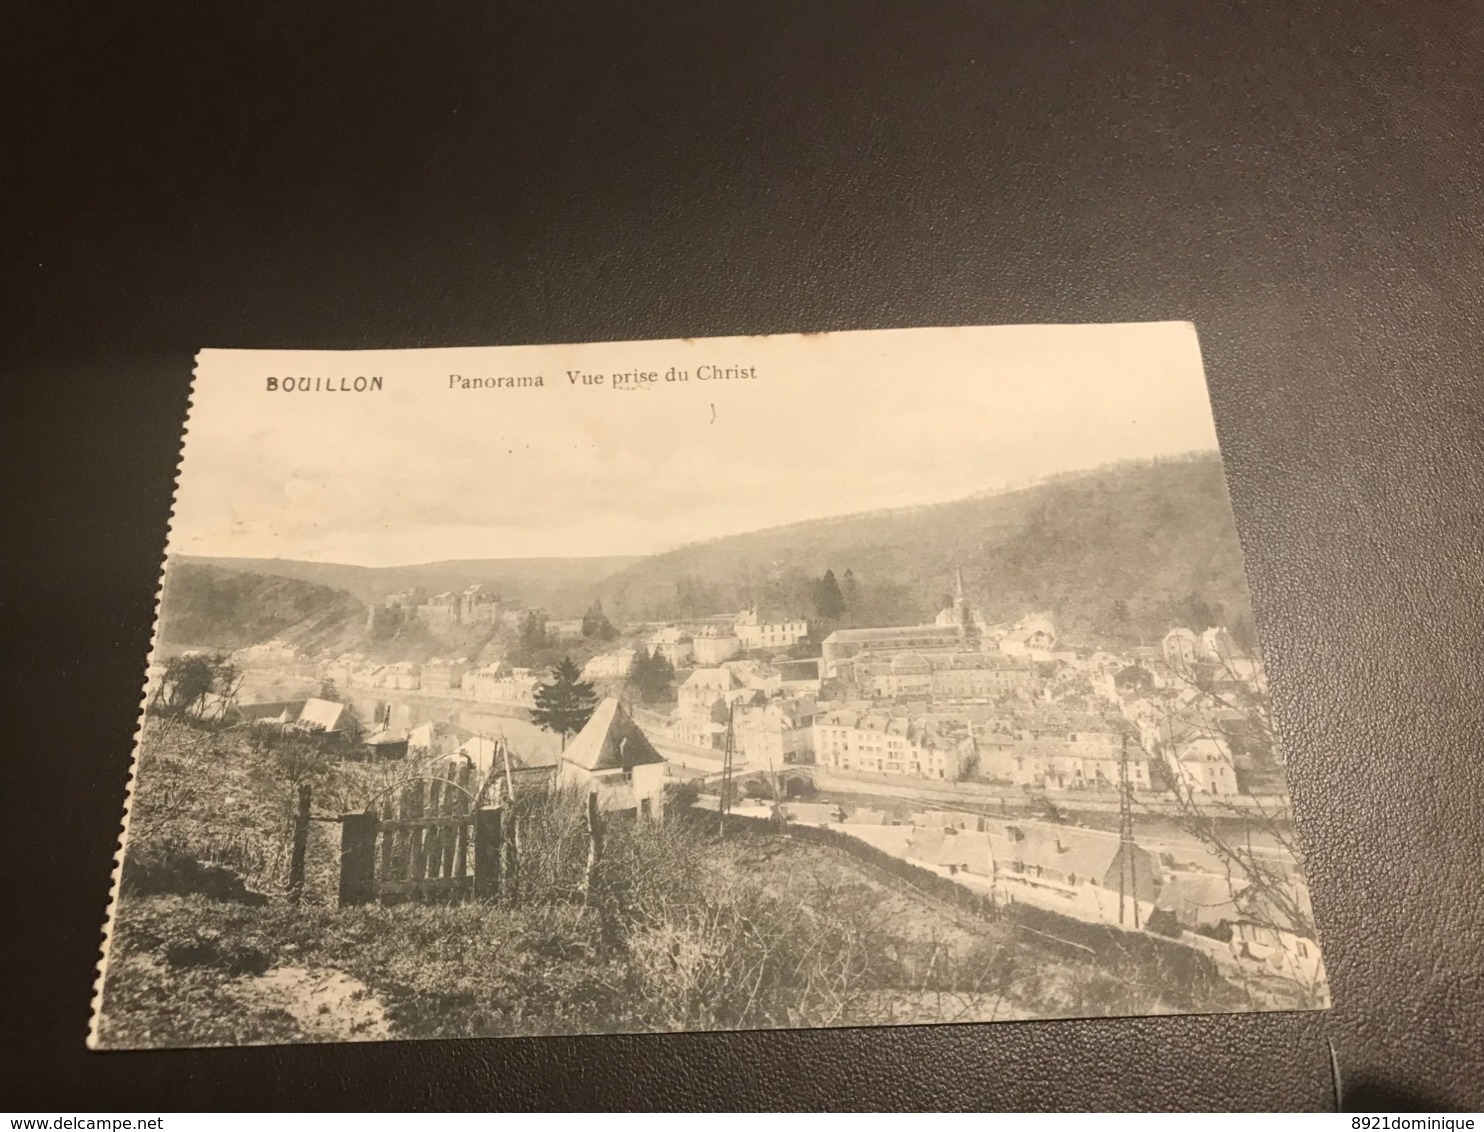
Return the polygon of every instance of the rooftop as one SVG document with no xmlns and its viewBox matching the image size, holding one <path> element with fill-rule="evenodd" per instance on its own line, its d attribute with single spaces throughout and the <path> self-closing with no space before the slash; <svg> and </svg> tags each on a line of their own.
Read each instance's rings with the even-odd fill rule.
<svg viewBox="0 0 1484 1132">
<path fill-rule="evenodd" d="M 561 759 L 590 772 L 631 766 L 666 762 L 643 732 L 622 707 L 616 698 L 609 697 L 600 704 L 587 724 L 567 746 Z"/>
<path fill-rule="evenodd" d="M 314 730 L 332 732 L 340 729 L 346 708 L 344 704 L 317 698 L 312 698 L 306 701 L 298 717 L 298 722 L 301 726 Z"/>
<path fill-rule="evenodd" d="M 682 688 L 701 689 L 728 690 L 736 689 L 742 686 L 736 674 L 731 668 L 719 667 L 715 668 L 697 668 L 681 686 Z"/>
<path fill-rule="evenodd" d="M 933 624 L 926 625 L 836 630 L 826 638 L 825 643 L 845 644 L 898 639 L 907 640 L 922 638 L 949 640 L 958 639 L 960 630 L 955 626 L 940 626 Z"/>
</svg>

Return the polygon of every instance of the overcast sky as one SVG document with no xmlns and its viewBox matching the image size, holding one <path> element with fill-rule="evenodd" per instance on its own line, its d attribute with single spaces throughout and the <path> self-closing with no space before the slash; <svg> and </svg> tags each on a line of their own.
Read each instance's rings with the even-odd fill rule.
<svg viewBox="0 0 1484 1132">
<path fill-rule="evenodd" d="M 863 510 L 942 501 L 1121 459 L 1215 449 L 1216 442 L 1194 329 L 1185 323 L 1092 327 L 951 328 L 543 347 L 355 352 L 202 351 L 169 549 L 188 554 L 294 558 L 378 566 L 449 559 L 648 554 L 702 539 Z M 381 375 L 378 393 L 267 392 L 270 374 L 334 379 Z M 668 371 L 672 365 L 692 378 L 629 390 L 570 384 L 566 372 Z M 540 374 L 545 385 L 514 390 L 450 388 L 449 374 L 486 378 Z M 755 368 L 756 378 L 702 382 L 696 376 L 700 366 Z"/>
</svg>

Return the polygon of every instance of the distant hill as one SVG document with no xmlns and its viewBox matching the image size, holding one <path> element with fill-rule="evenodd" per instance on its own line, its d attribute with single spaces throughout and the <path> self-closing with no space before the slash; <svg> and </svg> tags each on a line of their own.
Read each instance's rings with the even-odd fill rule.
<svg viewBox="0 0 1484 1132">
<path fill-rule="evenodd" d="M 238 571 L 172 559 L 165 572 L 161 609 L 160 637 L 165 644 L 234 650 L 276 638 L 310 652 L 337 648 L 360 638 L 366 616 L 365 605 L 349 592 L 294 579 Z"/>
<path fill-rule="evenodd" d="M 292 579 L 346 591 L 367 603 L 380 602 L 386 595 L 420 585 L 430 593 L 463 589 L 478 582 L 490 586 L 512 603 L 542 608 L 556 618 L 581 617 L 591 599 L 592 589 L 603 579 L 640 561 L 637 557 L 533 558 L 443 561 L 409 566 L 371 567 L 281 559 L 226 558 L 181 556 L 178 561 Z"/>
<path fill-rule="evenodd" d="M 757 603 L 766 614 L 816 615 L 814 580 L 832 569 L 848 608 L 840 624 L 905 624 L 932 619 L 953 587 L 954 570 L 961 567 L 971 602 L 992 622 L 1012 621 L 1030 612 L 1050 612 L 1065 637 L 1128 643 L 1157 640 L 1174 623 L 1199 629 L 1220 622 L 1250 641 L 1250 602 L 1220 459 L 1215 453 L 1121 465 L 1063 476 L 1023 489 L 976 496 L 940 505 L 856 514 L 725 537 L 648 557 L 463 560 L 381 568 L 275 559 L 175 558 L 167 578 L 166 641 L 238 647 L 278 635 L 310 649 L 364 647 L 364 604 L 415 585 L 436 592 L 484 582 L 514 603 L 543 607 L 555 617 L 578 617 L 597 596 L 614 621 L 643 621 L 728 613 Z M 481 641 L 439 639 L 424 633 L 374 651 L 416 658 L 451 648 L 475 655 Z"/>
<path fill-rule="evenodd" d="M 1240 633 L 1250 634 L 1250 601 L 1219 456 L 1215 453 L 1115 466 L 1056 478 L 1027 488 L 925 507 L 866 513 L 748 533 L 679 548 L 635 563 L 604 580 L 596 590 L 612 616 L 646 619 L 724 612 L 757 602 L 777 612 L 810 613 L 811 579 L 830 568 L 841 581 L 849 569 L 857 595 L 851 617 L 858 624 L 887 624 L 932 619 L 953 586 L 954 569 L 962 566 L 969 598 L 992 622 L 1012 620 L 1034 610 L 1052 613 L 1062 633 L 1131 643 L 1160 637 L 1173 623 L 1224 622 Z"/>
</svg>

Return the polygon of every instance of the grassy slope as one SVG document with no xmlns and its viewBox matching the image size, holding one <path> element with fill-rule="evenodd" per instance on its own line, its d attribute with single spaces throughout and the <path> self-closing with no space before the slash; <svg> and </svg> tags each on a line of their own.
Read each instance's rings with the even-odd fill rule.
<svg viewBox="0 0 1484 1132">
<path fill-rule="evenodd" d="M 224 903 L 196 895 L 131 896 L 122 904 L 104 1009 L 103 1044 L 108 1046 L 253 1044 L 357 1037 L 352 1027 L 338 1031 L 306 1023 L 262 995 L 259 978 L 284 966 L 347 974 L 362 983 L 387 1015 L 391 1037 L 459 1037 L 968 1021 L 1159 1012 L 1158 996 L 1129 986 L 1092 966 L 1050 957 L 992 924 L 971 931 L 936 908 L 886 886 L 846 855 L 779 837 L 751 837 L 716 851 L 715 865 L 727 872 L 742 870 L 794 919 L 846 905 L 871 915 L 873 926 L 855 954 L 841 941 L 837 972 L 855 969 L 856 987 L 838 999 L 797 986 L 784 988 L 800 1008 L 717 1019 L 691 997 L 719 976 L 679 933 L 649 933 L 619 948 L 601 944 L 597 921 L 576 905 L 328 908 Z"/>
<path fill-rule="evenodd" d="M 146 737 L 105 998 L 102 1043 L 113 1047 L 238 1044 L 372 1036 L 425 1037 L 925 1022 L 1159 1010 L 1157 996 L 1094 968 L 1051 956 L 1003 926 L 967 920 L 882 877 L 838 850 L 768 834 L 736 834 L 717 844 L 709 822 L 611 823 L 602 891 L 608 924 L 576 902 L 586 848 L 579 807 L 530 796 L 523 820 L 522 904 L 335 908 L 336 827 L 314 825 L 304 904 L 288 905 L 283 887 L 294 780 L 313 783 L 315 812 L 357 811 L 397 768 L 333 764 L 296 748 L 256 749 L 238 733 L 211 734 L 152 722 Z M 353 1016 L 309 1014 L 279 993 L 285 977 L 306 984 L 333 978 L 360 988 Z M 233 886 L 201 883 L 194 863 L 232 871 L 259 902 L 223 899 Z M 368 1016 L 385 1017 L 384 1031 L 370 1025 Z"/>
<path fill-rule="evenodd" d="M 365 606 L 348 592 L 296 580 L 241 572 L 186 562 L 172 562 L 166 569 L 161 605 L 160 639 L 169 644 L 235 649 L 277 638 L 307 650 L 332 649 L 358 638 L 365 620 Z"/>
<path fill-rule="evenodd" d="M 496 631 L 488 625 L 452 626 L 435 632 L 417 621 L 403 626 L 393 637 L 371 640 L 365 629 L 367 607 L 346 591 L 310 582 L 189 561 L 172 561 L 167 568 L 161 608 L 161 634 L 165 645 L 233 649 L 277 639 L 313 654 L 357 650 L 387 662 L 406 660 L 423 661 L 435 656 L 477 656 Z"/>
</svg>

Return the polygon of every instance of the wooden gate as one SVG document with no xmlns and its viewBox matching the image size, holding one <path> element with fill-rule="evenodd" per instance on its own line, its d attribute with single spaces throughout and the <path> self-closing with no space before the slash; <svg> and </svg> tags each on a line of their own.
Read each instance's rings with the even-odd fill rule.
<svg viewBox="0 0 1484 1132">
<path fill-rule="evenodd" d="M 476 807 L 473 766 L 448 763 L 434 769 L 425 777 L 409 781 L 366 812 L 341 815 L 340 906 L 409 901 L 454 901 L 498 896 L 500 885 L 501 809 Z"/>
</svg>

